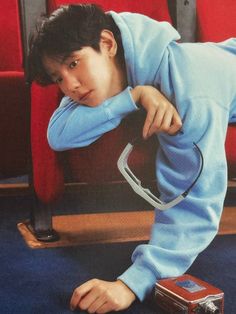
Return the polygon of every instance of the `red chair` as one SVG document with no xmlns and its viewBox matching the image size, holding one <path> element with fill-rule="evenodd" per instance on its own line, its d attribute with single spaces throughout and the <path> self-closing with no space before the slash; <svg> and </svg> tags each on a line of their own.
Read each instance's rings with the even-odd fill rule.
<svg viewBox="0 0 236 314">
<path fill-rule="evenodd" d="M 123 180 L 117 170 L 116 163 L 119 154 L 126 143 L 135 134 L 137 134 L 140 123 L 139 117 L 134 117 L 132 122 L 126 120 L 116 129 L 108 133 L 89 147 L 71 150 L 63 153 L 55 153 L 49 148 L 46 137 L 46 132 L 49 119 L 54 110 L 58 105 L 61 95 L 56 86 L 50 86 L 45 89 L 33 83 L 31 91 L 32 96 L 31 100 L 32 104 L 31 125 L 32 125 L 31 136 L 33 171 L 33 183 L 39 206 L 34 208 L 31 224 L 37 238 L 43 240 L 54 240 L 56 237 L 53 231 L 51 217 L 54 201 L 58 199 L 62 194 L 64 189 L 65 177 L 71 182 L 99 185 L 103 183 L 119 182 Z M 158 0 L 140 1 L 126 0 L 128 1 L 117 0 L 112 3 L 108 0 L 97 0 L 96 2 L 104 7 L 105 11 L 111 9 L 118 11 L 130 11 L 143 13 L 159 20 L 170 20 L 168 4 L 175 14 L 177 11 L 176 21 L 183 19 L 191 24 L 191 30 L 194 30 L 193 23 L 182 14 L 191 14 L 192 17 L 196 15 L 189 11 L 195 9 L 196 6 L 187 1 L 182 3 L 182 9 L 176 1 Z M 150 181 L 150 173 L 155 174 L 152 167 L 153 163 L 148 156 L 155 156 L 151 153 L 145 154 L 141 147 L 134 155 L 132 162 L 135 172 L 142 177 L 146 175 L 146 179 Z M 198 1 L 197 6 L 199 33 L 199 39 L 205 40 L 209 35 L 207 30 L 209 29 L 208 24 L 205 19 L 211 19 L 214 11 L 206 1 Z M 235 148 L 232 143 L 235 143 L 235 127 L 231 126 L 229 128 L 226 144 L 226 148 L 229 165 L 229 173 L 231 177 L 235 176 Z M 48 0 L 48 11 L 50 12 L 61 4 L 70 3 L 75 3 L 75 0 Z M 220 0 L 214 2 L 214 9 L 216 4 L 220 6 Z M 224 37 L 230 37 L 228 30 Z M 217 32 L 213 28 L 213 24 L 216 26 L 212 21 L 212 31 Z M 176 12 L 174 11 L 176 3 L 178 4 Z M 230 10 L 230 7 L 225 6 L 225 9 Z M 153 149 L 152 143 L 148 149 Z M 230 19 L 233 26 L 234 20 Z"/>
<path fill-rule="evenodd" d="M 235 0 L 215 0 L 214 4 L 210 1 L 197 1 L 197 14 L 198 36 L 198 40 L 204 42 L 209 41 L 218 42 L 222 41 L 231 37 L 236 37 L 236 4 Z M 231 124 L 228 128 L 225 146 L 226 150 L 226 154 L 228 163 L 228 173 L 229 179 L 236 178 L 236 124 Z"/>
<path fill-rule="evenodd" d="M 31 133 L 32 157 L 33 169 L 33 184 L 38 201 L 38 206 L 35 207 L 31 224 L 37 238 L 43 240 L 52 240 L 56 237 L 52 230 L 51 219 L 51 212 L 53 203 L 62 195 L 66 176 L 70 173 L 69 181 L 79 183 L 85 182 L 89 184 L 98 185 L 105 183 L 119 182 L 124 181 L 117 168 L 116 164 L 118 157 L 128 140 L 137 135 L 137 133 L 141 133 L 140 121 L 139 115 L 130 119 L 133 121 L 124 121 L 121 126 L 105 135 L 93 144 L 86 148 L 75 149 L 70 151 L 58 154 L 54 152 L 49 148 L 46 137 L 46 132 L 49 119 L 54 110 L 58 105 L 61 95 L 56 86 L 50 86 L 45 89 L 34 83 L 33 82 L 31 90 L 31 126 L 32 124 Z M 170 21 L 168 9 L 167 0 L 147 0 L 149 1 L 117 0 L 112 3 L 108 0 L 97 0 L 95 2 L 101 5 L 105 10 L 130 11 L 142 13 L 159 20 L 165 20 Z M 152 173 L 152 179 L 154 179 L 154 160 L 150 161 L 150 155 L 154 157 L 152 153 L 144 154 L 141 148 L 135 152 L 131 162 L 140 176 L 150 180 L 150 173 Z M 48 0 L 48 11 L 50 12 L 62 4 L 69 3 L 75 3 L 75 1 Z M 149 143 L 149 149 L 153 150 L 154 146 Z M 79 3 L 91 1 L 76 1 Z M 142 169 L 141 173 L 137 169 Z"/>
<path fill-rule="evenodd" d="M 29 89 L 25 83 L 24 74 L 22 63 L 22 48 L 19 5 L 17 0 L 11 0 L 7 1 L 1 1 L 0 10 L 1 8 L 0 27 L 1 46 L 0 49 L 0 134 L 0 144 L 1 148 L 0 163 L 0 176 L 3 178 L 21 175 L 29 173 L 29 144 L 30 140 L 29 131 L 29 122 L 30 118 L 29 111 Z"/>
</svg>

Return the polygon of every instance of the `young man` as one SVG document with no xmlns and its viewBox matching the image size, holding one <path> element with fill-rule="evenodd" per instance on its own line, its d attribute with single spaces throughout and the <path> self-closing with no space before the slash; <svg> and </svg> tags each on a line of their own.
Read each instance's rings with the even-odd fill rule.
<svg viewBox="0 0 236 314">
<path fill-rule="evenodd" d="M 75 289 L 71 299 L 71 309 L 80 308 L 92 313 L 104 313 L 126 309 L 136 297 L 142 300 L 150 293 L 156 281 L 164 277 L 178 276 L 187 270 L 200 252 L 208 246 L 217 232 L 227 186 L 227 168 L 224 147 L 224 143 L 228 122 L 236 122 L 236 40 L 232 39 L 221 44 L 180 44 L 175 41 L 179 39 L 179 34 L 167 22 L 159 23 L 147 17 L 137 14 L 112 12 L 105 14 L 94 5 L 64 6 L 54 12 L 49 18 L 45 18 L 31 42 L 30 56 L 34 77 L 40 84 L 57 83 L 66 95 L 50 120 L 48 131 L 49 143 L 54 150 L 62 150 L 89 145 L 103 134 L 119 125 L 122 119 L 142 106 L 147 110 L 147 116 L 143 130 L 143 136 L 147 137 L 156 132 L 160 145 L 157 157 L 157 181 L 162 200 L 168 202 L 173 196 L 181 194 L 193 179 L 199 167 L 199 159 L 193 147 L 193 143 L 197 143 L 203 153 L 204 165 L 201 176 L 185 200 L 167 211 L 157 210 L 150 241 L 147 245 L 138 246 L 132 256 L 132 265 L 114 283 L 95 279 L 87 282 Z M 158 92 L 156 88 L 160 89 L 163 94 L 174 104 L 178 111 Z M 181 123 L 178 112 L 182 121 L 182 130 L 178 133 Z"/>
</svg>

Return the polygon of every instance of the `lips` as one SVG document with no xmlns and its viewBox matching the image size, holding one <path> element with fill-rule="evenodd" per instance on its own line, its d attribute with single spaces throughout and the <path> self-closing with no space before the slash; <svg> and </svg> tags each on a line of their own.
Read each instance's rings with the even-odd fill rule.
<svg viewBox="0 0 236 314">
<path fill-rule="evenodd" d="M 85 101 L 89 96 L 92 91 L 89 91 L 83 94 L 79 97 L 79 102 Z"/>
</svg>

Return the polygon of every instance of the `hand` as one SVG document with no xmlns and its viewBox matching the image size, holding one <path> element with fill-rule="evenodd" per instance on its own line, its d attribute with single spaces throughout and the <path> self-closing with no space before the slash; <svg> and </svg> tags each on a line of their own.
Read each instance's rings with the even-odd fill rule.
<svg viewBox="0 0 236 314">
<path fill-rule="evenodd" d="M 182 126 L 182 123 L 179 115 L 175 107 L 155 88 L 151 86 L 136 86 L 131 92 L 133 98 L 135 102 L 140 104 L 147 112 L 147 114 L 143 129 L 143 136 L 145 139 L 149 137 L 155 133 L 161 132 L 165 132 L 172 136 L 178 132 Z"/>
<path fill-rule="evenodd" d="M 135 295 L 122 281 L 118 280 L 114 282 L 110 282 L 97 279 L 92 279 L 83 284 L 75 289 L 72 296 L 70 303 L 71 309 L 73 310 L 77 308 L 88 311 L 88 313 L 107 313 L 111 311 L 118 311 L 123 310 L 127 308 L 132 304 L 136 297 Z"/>
</svg>

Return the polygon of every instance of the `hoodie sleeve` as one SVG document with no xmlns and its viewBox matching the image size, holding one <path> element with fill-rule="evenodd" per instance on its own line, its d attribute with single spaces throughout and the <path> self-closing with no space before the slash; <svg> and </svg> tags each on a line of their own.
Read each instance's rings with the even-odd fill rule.
<svg viewBox="0 0 236 314">
<path fill-rule="evenodd" d="M 54 113 L 50 119 L 47 134 L 49 144 L 52 149 L 59 151 L 86 146 L 90 144 L 107 132 L 117 127 L 120 123 L 122 119 L 130 113 L 138 109 L 132 98 L 130 91 L 131 87 L 127 87 L 123 92 L 105 101 L 100 105 L 96 107 L 89 107 L 81 105 L 73 101 L 68 97 L 64 97 L 58 109 Z"/>
<path fill-rule="evenodd" d="M 188 113 L 183 119 L 183 132 L 175 136 L 170 136 L 163 134 L 159 136 L 160 146 L 157 162 L 157 179 L 162 200 L 167 202 L 184 192 L 189 185 L 194 181 L 199 168 L 199 158 L 191 143 L 196 142 L 202 152 L 204 159 L 204 165 L 203 170 L 197 182 L 191 190 L 186 199 L 174 207 L 164 211 L 156 210 L 155 221 L 153 225 L 149 244 L 138 245 L 132 256 L 132 265 L 118 278 L 133 290 L 141 301 L 150 293 L 158 279 L 181 275 L 187 271 L 199 253 L 207 247 L 217 233 L 227 186 L 227 172 L 224 143 L 228 120 L 227 109 L 220 106 L 212 99 L 196 99 L 192 101 L 185 102 L 182 106 L 188 108 Z"/>
</svg>

